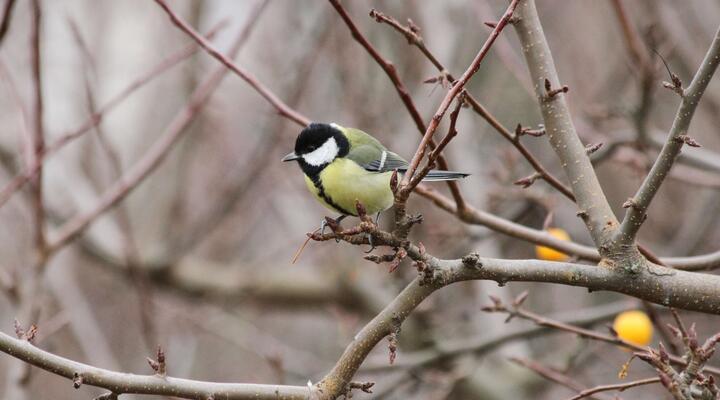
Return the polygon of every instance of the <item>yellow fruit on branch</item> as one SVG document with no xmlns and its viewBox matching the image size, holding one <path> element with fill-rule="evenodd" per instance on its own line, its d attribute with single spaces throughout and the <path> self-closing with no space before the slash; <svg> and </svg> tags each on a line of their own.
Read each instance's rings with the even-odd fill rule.
<svg viewBox="0 0 720 400">
<path fill-rule="evenodd" d="M 551 261 L 564 261 L 570 258 L 566 254 L 548 247 L 544 246 L 537 246 L 535 247 L 537 258 L 544 260 Z M 560 228 L 550 228 L 546 230 L 550 235 L 558 239 L 565 241 L 570 241 L 570 237 L 566 231 Z"/>
<path fill-rule="evenodd" d="M 628 342 L 641 346 L 646 346 L 652 341 L 653 331 L 653 325 L 651 320 L 644 312 L 636 310 L 622 312 L 617 315 L 613 324 L 613 328 L 620 338 Z"/>
</svg>

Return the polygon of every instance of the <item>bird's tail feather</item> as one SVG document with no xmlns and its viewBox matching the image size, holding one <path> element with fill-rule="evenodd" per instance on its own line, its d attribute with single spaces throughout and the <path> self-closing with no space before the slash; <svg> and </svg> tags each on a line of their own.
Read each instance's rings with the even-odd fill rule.
<svg viewBox="0 0 720 400">
<path fill-rule="evenodd" d="M 470 174 L 452 171 L 432 170 L 422 179 L 426 182 L 441 181 L 449 181 L 461 179 L 466 177 L 470 175 Z"/>
</svg>

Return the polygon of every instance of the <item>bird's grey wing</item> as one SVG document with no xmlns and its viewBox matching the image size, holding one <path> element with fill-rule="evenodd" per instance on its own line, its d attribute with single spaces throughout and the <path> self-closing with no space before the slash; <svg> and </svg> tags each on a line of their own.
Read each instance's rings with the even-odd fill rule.
<svg viewBox="0 0 720 400">
<path fill-rule="evenodd" d="M 356 161 L 366 170 L 379 173 L 397 170 L 401 172 L 407 171 L 409 163 L 397 154 L 383 149 L 384 150 L 374 151 L 373 157 L 368 157 L 369 154 L 365 154 L 361 162 Z"/>
</svg>

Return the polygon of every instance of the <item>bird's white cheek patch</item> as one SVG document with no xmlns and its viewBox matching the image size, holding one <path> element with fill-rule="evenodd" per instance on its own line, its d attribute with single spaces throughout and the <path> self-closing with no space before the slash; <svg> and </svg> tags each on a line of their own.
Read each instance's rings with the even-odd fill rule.
<svg viewBox="0 0 720 400">
<path fill-rule="evenodd" d="M 318 166 L 332 162 L 335 159 L 339 152 L 339 148 L 335 139 L 331 137 L 320 147 L 313 151 L 302 156 L 305 162 L 313 166 Z"/>
</svg>

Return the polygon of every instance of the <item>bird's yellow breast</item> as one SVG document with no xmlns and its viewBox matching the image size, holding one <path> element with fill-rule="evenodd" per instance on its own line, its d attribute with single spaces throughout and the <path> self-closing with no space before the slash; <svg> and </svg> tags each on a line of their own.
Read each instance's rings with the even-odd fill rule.
<svg viewBox="0 0 720 400">
<path fill-rule="evenodd" d="M 394 198 L 390 186 L 391 172 L 379 173 L 367 171 L 356 163 L 348 159 L 338 158 L 320 172 L 318 181 L 319 185 L 306 175 L 305 180 L 308 188 L 319 201 L 328 208 L 342 214 L 356 215 L 355 203 L 358 199 L 365 207 L 368 213 L 372 214 L 386 210 L 392 206 Z"/>
</svg>

